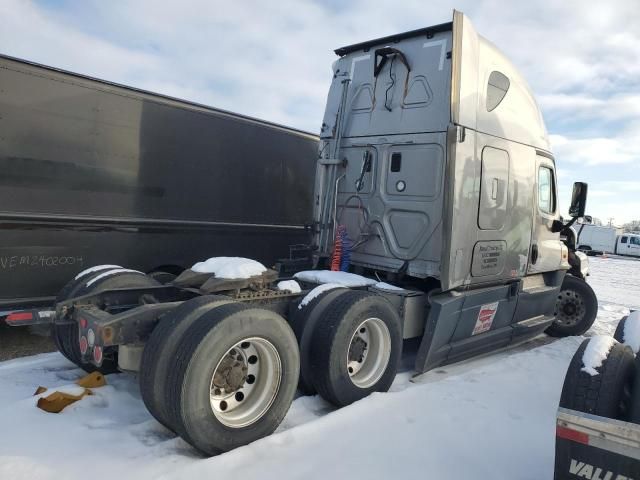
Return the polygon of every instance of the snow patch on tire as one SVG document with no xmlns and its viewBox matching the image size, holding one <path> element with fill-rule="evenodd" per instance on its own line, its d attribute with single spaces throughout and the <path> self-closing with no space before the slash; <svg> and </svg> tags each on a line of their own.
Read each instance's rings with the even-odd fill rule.
<svg viewBox="0 0 640 480">
<path fill-rule="evenodd" d="M 84 270 L 77 274 L 74 278 L 74 280 L 78 280 L 78 279 L 87 275 L 94 272 L 109 269 L 119 269 L 123 268 L 119 265 L 111 265 L 105 264 L 107 265 L 100 265 L 88 268 Z"/>
<path fill-rule="evenodd" d="M 623 338 L 623 343 L 629 346 L 633 351 L 636 355 L 640 350 L 640 311 L 635 311 L 630 313 L 626 320 L 624 325 Z"/>
<path fill-rule="evenodd" d="M 120 273 L 137 273 L 142 275 L 146 275 L 144 273 L 136 270 L 121 268 L 116 268 L 118 269 L 109 270 L 93 278 L 88 282 L 87 281 L 86 287 L 90 286 L 97 281 L 103 278 L 114 275 Z"/>
<path fill-rule="evenodd" d="M 592 376 L 599 375 L 597 368 L 600 368 L 607 357 L 611 349 L 617 342 L 612 336 L 599 335 L 591 338 L 586 348 L 582 357 L 582 362 L 583 366 L 581 370 Z"/>
<path fill-rule="evenodd" d="M 308 304 L 314 299 L 324 292 L 334 289 L 339 288 L 344 288 L 344 286 L 336 283 L 326 283 L 316 287 L 307 294 L 303 299 L 298 306 L 298 309 L 301 309 Z"/>
</svg>

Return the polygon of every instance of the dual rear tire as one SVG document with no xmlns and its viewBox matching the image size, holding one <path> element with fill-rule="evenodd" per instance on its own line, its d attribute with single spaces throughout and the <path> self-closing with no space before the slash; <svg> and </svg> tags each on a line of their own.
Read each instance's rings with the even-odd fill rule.
<svg viewBox="0 0 640 480">
<path fill-rule="evenodd" d="M 390 303 L 382 297 L 367 291 L 351 290 L 342 288 L 324 292 L 294 314 L 292 323 L 300 345 L 301 357 L 301 388 L 307 393 L 317 392 L 325 399 L 337 406 L 346 406 L 375 392 L 384 392 L 390 388 L 399 367 L 402 350 L 402 326 L 400 317 Z"/>
<path fill-rule="evenodd" d="M 107 290 L 121 288 L 139 288 L 150 287 L 160 285 L 157 281 L 140 272 L 126 271 L 115 265 L 110 268 L 90 271 L 75 278 L 66 284 L 56 298 L 56 304 L 74 298 Z M 79 344 L 79 330 L 76 324 L 54 323 L 51 328 L 51 336 L 57 348 L 65 357 L 78 366 L 88 372 L 98 371 L 105 374 L 118 372 L 117 347 L 105 347 L 103 361 L 101 366 L 97 367 L 92 364 L 83 362 Z"/>
<path fill-rule="evenodd" d="M 145 405 L 158 420 L 206 455 L 214 455 L 249 443 L 272 433 L 282 421 L 295 396 L 299 371 L 299 353 L 295 335 L 285 320 L 279 314 L 263 309 L 249 307 L 218 296 L 196 298 L 186 302 L 162 320 L 145 346 L 140 374 L 140 385 Z"/>
</svg>

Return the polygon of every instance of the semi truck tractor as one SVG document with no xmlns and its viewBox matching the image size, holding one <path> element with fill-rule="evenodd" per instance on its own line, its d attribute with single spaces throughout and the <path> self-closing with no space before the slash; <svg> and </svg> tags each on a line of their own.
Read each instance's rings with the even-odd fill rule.
<svg viewBox="0 0 640 480">
<path fill-rule="evenodd" d="M 583 274 L 570 225 L 584 213 L 588 185 L 575 183 L 567 222 L 560 217 L 555 162 L 540 111 L 528 85 L 512 63 L 490 42 L 478 34 L 468 18 L 456 10 L 450 22 L 337 49 L 322 128 L 313 189 L 312 241 L 307 248 L 314 265 L 287 278 L 251 259 L 219 257 L 199 262 L 165 286 L 143 273 L 102 265 L 77 274 L 59 293 L 52 323 L 53 338 L 64 355 L 86 370 L 138 372 L 143 401 L 154 417 L 205 454 L 216 454 L 271 434 L 283 419 L 297 391 L 318 394 L 337 406 L 348 405 L 374 392 L 387 392 L 397 372 L 405 339 L 418 338 L 416 373 L 527 340 L 544 332 L 557 337 L 584 333 L 595 320 L 597 301 Z M 265 188 L 264 202 L 283 193 L 275 188 Z"/>
</svg>

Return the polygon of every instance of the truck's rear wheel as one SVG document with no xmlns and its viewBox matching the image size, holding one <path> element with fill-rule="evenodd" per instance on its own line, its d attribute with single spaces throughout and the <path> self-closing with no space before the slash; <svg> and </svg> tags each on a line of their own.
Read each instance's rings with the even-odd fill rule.
<svg viewBox="0 0 640 480">
<path fill-rule="evenodd" d="M 165 401 L 171 414 L 170 422 L 182 437 L 205 454 L 214 455 L 249 443 L 272 433 L 283 419 L 295 395 L 299 372 L 299 354 L 295 335 L 285 320 L 274 312 L 233 303 L 206 312 L 189 327 L 182 338 L 167 383 Z"/>
<path fill-rule="evenodd" d="M 633 378 L 635 370 L 633 353 L 630 348 L 619 343 L 615 343 L 600 367 L 596 369 L 599 374 L 595 375 L 583 371 L 583 356 L 588 344 L 593 339 L 586 339 L 575 353 L 567 370 L 560 400 L 560 407 L 572 409 L 596 415 L 624 420 L 628 418 L 631 401 L 631 393 Z"/>
<path fill-rule="evenodd" d="M 121 269 L 122 267 L 115 265 L 101 265 L 82 271 L 73 279 L 66 284 L 61 290 L 56 297 L 55 304 L 76 296 L 75 291 L 81 288 L 88 281 L 92 278 L 108 270 L 115 269 Z M 53 324 L 51 328 L 51 337 L 59 352 L 72 362 L 77 364 L 77 359 L 75 359 L 72 352 L 67 350 L 65 339 L 69 336 L 67 330 L 64 326 Z"/>
<path fill-rule="evenodd" d="M 577 335 L 581 335 L 587 331 L 593 324 L 597 316 L 598 304 L 597 298 L 592 288 L 585 281 L 570 275 L 566 275 L 563 281 L 559 295 L 556 302 L 555 315 L 555 321 L 547 328 L 546 333 L 552 336 L 559 337 Z"/>
<path fill-rule="evenodd" d="M 179 343 L 188 327 L 206 312 L 219 306 L 232 302 L 229 297 L 218 295 L 210 295 L 194 298 L 185 302 L 161 318 L 145 345 L 141 361 L 139 376 L 139 381 L 142 399 L 150 413 L 162 424 L 167 428 L 175 429 L 170 423 L 169 416 L 163 400 L 166 387 L 167 372 L 171 369 Z"/>
<path fill-rule="evenodd" d="M 114 269 L 94 272 L 74 280 L 64 287 L 56 299 L 56 303 L 77 297 L 105 290 L 120 288 L 130 288 L 154 286 L 160 285 L 156 281 L 141 273 L 129 271 L 118 271 Z M 61 353 L 78 366 L 88 372 L 99 371 L 104 374 L 118 372 L 117 355 L 117 348 L 113 347 L 104 348 L 102 367 L 96 367 L 89 363 L 83 363 L 79 343 L 78 325 L 72 324 L 54 324 L 52 328 L 52 336 Z M 110 271 L 115 273 L 109 275 Z"/>
<path fill-rule="evenodd" d="M 310 351 L 315 326 L 329 305 L 342 294 L 349 292 L 348 288 L 342 287 L 322 292 L 305 305 L 296 306 L 294 311 L 291 316 L 290 323 L 298 341 L 300 353 L 300 371 L 299 388 L 304 394 L 311 395 L 317 392 L 311 379 L 313 375 L 311 367 Z"/>
<path fill-rule="evenodd" d="M 387 300 L 370 292 L 358 291 L 349 291 L 335 299 L 323 312 L 313 331 L 310 356 L 312 368 L 311 380 L 318 393 L 333 404 L 340 406 L 348 405 L 376 391 L 387 391 L 395 378 L 401 355 L 402 345 L 401 321 L 398 314 Z"/>
<path fill-rule="evenodd" d="M 631 397 L 629 409 L 629 421 L 640 425 L 640 355 L 637 354 L 635 360 L 635 376 L 633 382 L 631 393 Z"/>
</svg>

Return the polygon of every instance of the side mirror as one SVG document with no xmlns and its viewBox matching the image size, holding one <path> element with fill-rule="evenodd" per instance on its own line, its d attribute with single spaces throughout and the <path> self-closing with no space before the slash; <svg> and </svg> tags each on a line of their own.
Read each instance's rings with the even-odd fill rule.
<svg viewBox="0 0 640 480">
<path fill-rule="evenodd" d="M 583 217 L 585 212 L 586 207 L 587 191 L 588 187 L 587 183 L 581 182 L 575 182 L 573 188 L 571 203 L 569 210 L 569 217 L 576 218 Z"/>
</svg>

